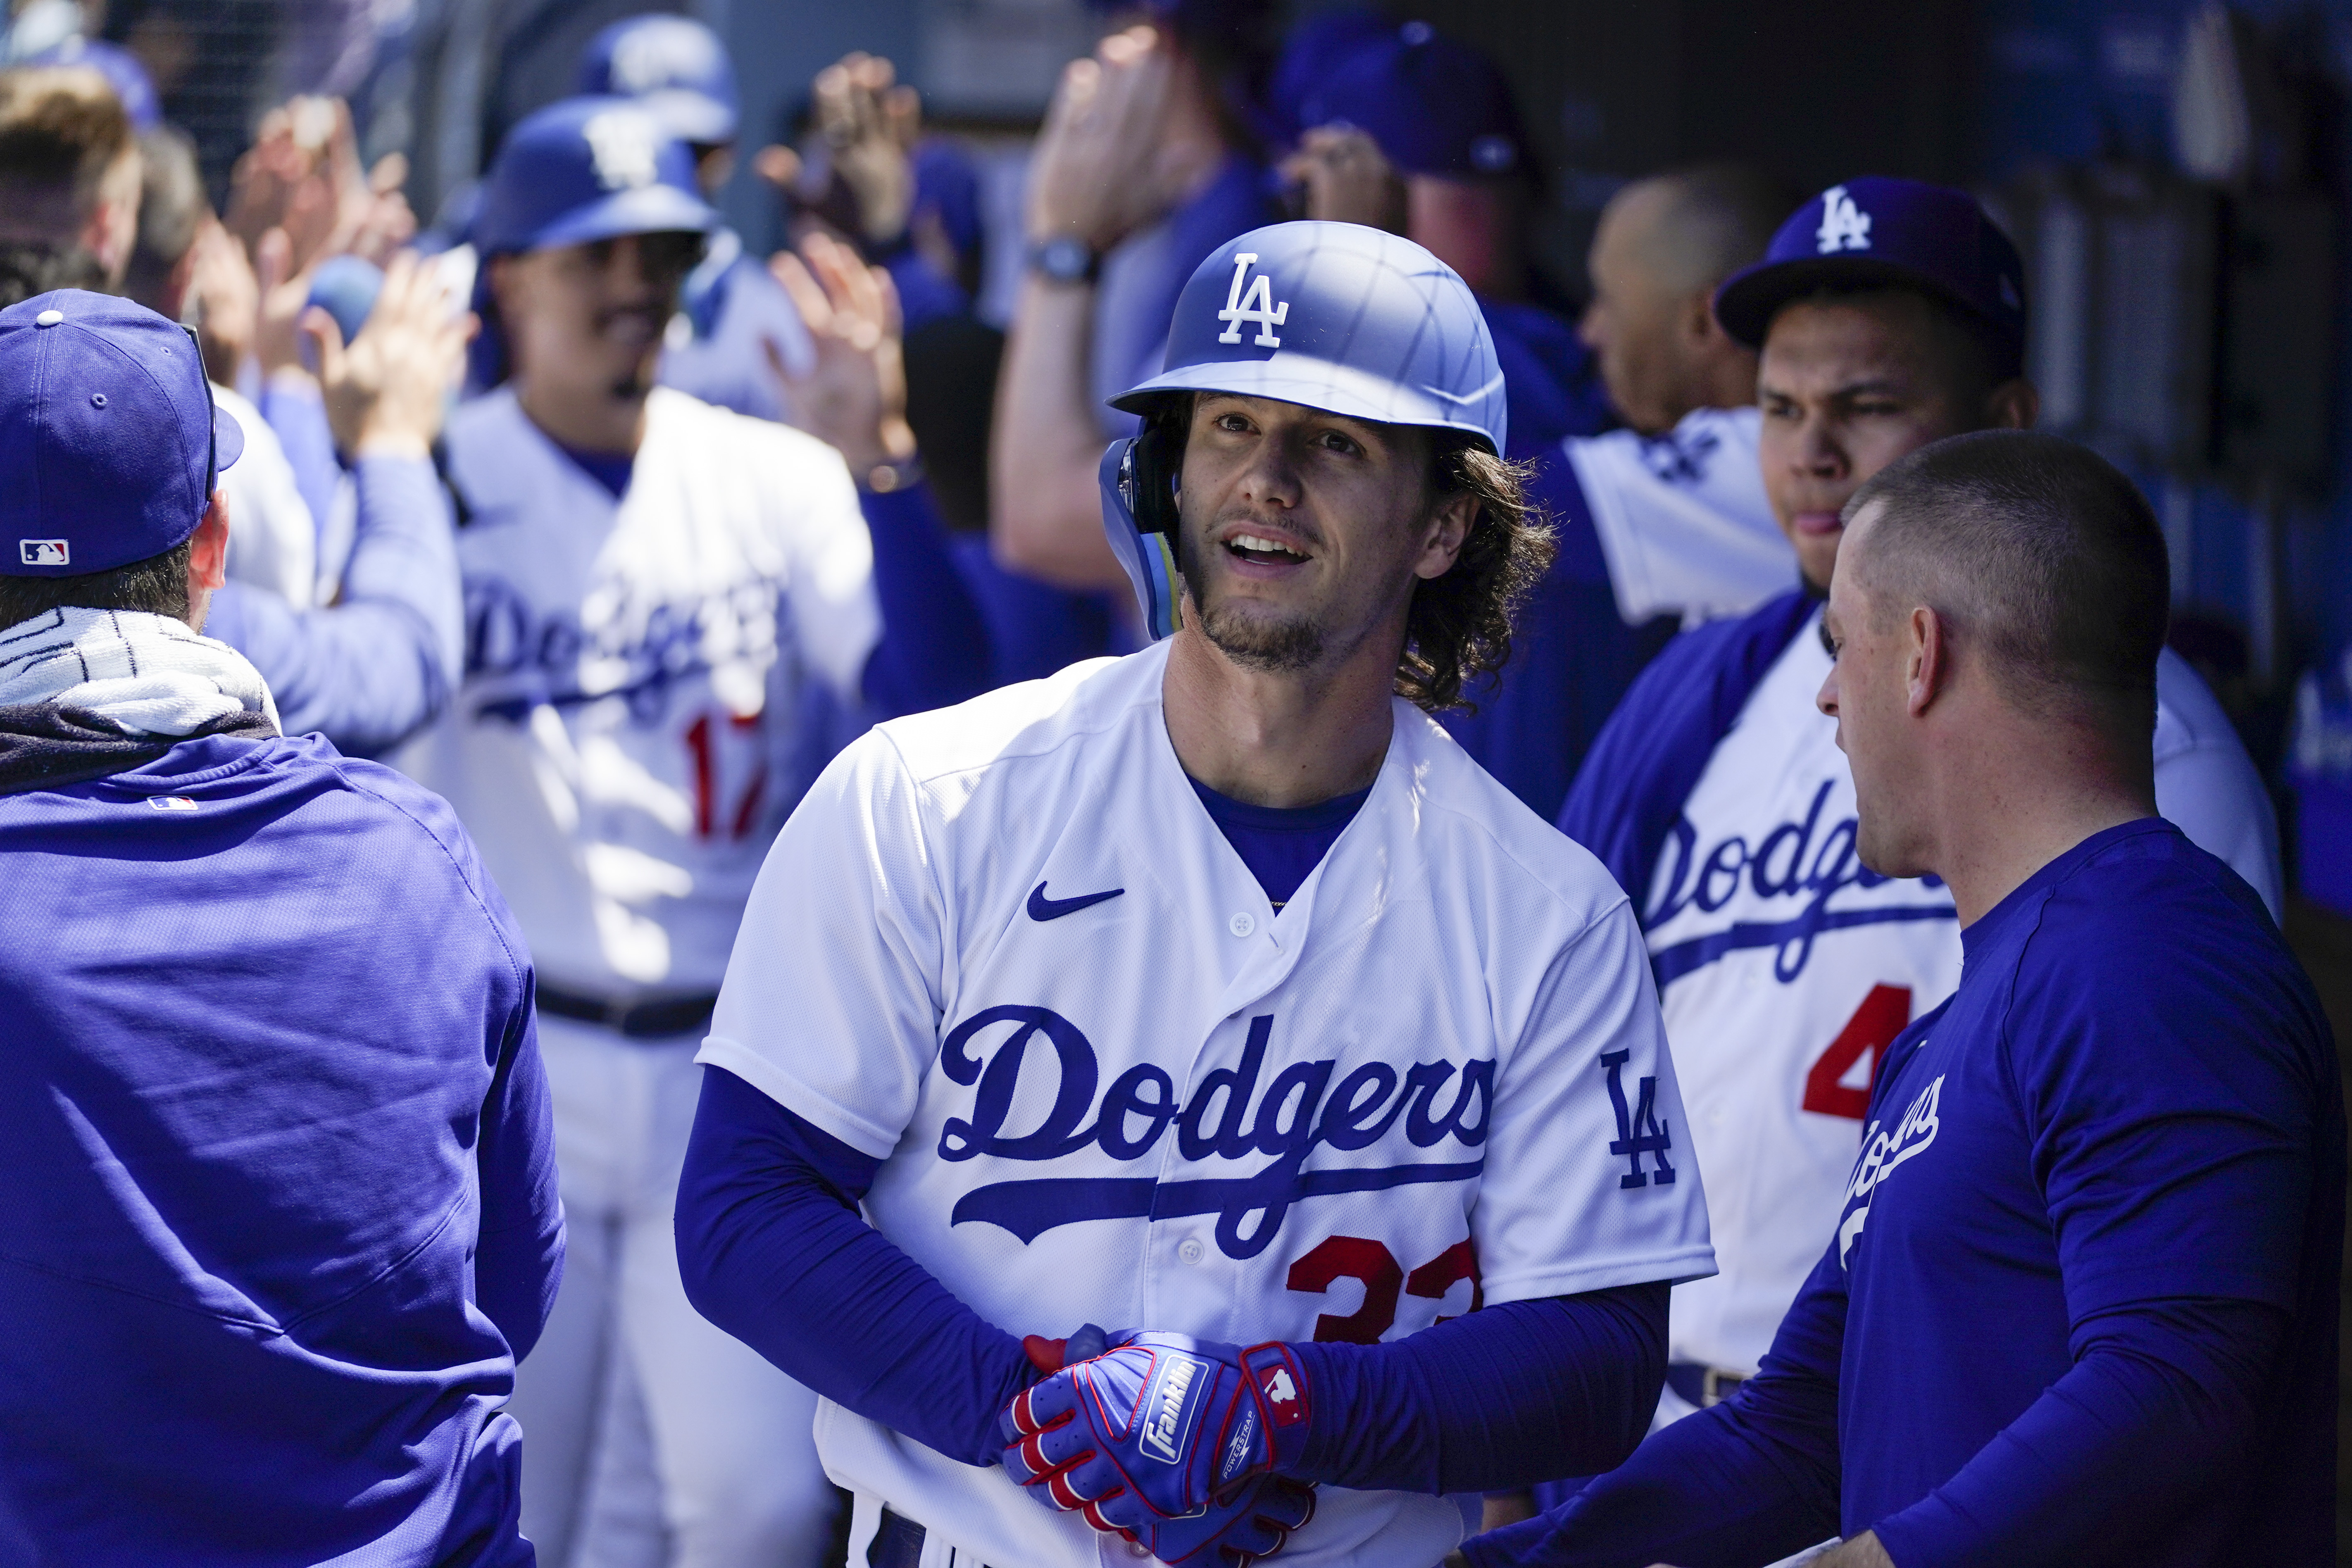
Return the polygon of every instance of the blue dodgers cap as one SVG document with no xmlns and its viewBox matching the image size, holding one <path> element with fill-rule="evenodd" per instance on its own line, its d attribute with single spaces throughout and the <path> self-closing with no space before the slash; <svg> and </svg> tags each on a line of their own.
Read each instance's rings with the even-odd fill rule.
<svg viewBox="0 0 2352 1568">
<path fill-rule="evenodd" d="M 712 144 L 734 141 L 737 134 L 740 104 L 735 76 L 726 48 L 714 30 L 692 18 L 669 14 L 647 14 L 625 18 L 606 26 L 592 39 L 581 59 L 578 88 L 583 94 L 629 97 L 644 104 L 677 137 L 691 143 Z"/>
<path fill-rule="evenodd" d="M 16 63 L 28 67 L 86 67 L 104 77 L 118 97 L 135 132 L 142 133 L 155 128 L 162 121 L 159 99 L 149 73 L 137 56 L 127 49 L 104 41 L 75 37 Z"/>
<path fill-rule="evenodd" d="M 629 235 L 677 231 L 709 233 L 719 221 L 696 184 L 692 155 L 685 144 L 641 103 L 613 96 L 562 100 L 528 116 L 509 131 L 485 179 L 481 206 L 472 224 L 471 238 L 484 257 L 584 244 Z"/>
<path fill-rule="evenodd" d="M 1439 258 L 1411 240 L 1364 226 L 1303 220 L 1264 227 L 1228 241 L 1202 261 L 1184 288 L 1174 310 L 1163 374 L 1111 399 L 1112 405 L 1130 413 L 1150 413 L 1160 393 L 1218 391 L 1285 401 L 1369 421 L 1457 430 L 1475 437 L 1499 455 L 1507 445 L 1505 383 L 1489 330 L 1468 286 Z"/>
<path fill-rule="evenodd" d="M 0 309 L 0 575 L 68 576 L 111 569 L 163 553 L 188 539 L 201 521 L 216 479 L 242 452 L 244 434 L 233 417 L 214 405 L 196 342 L 188 330 L 128 300 L 79 290 L 57 290 Z"/>
<path fill-rule="evenodd" d="M 1788 301 L 1823 288 L 1908 287 L 1944 298 L 1989 328 L 2007 356 L 2021 356 L 2028 321 L 2022 263 L 2016 247 L 1971 196 L 1959 190 L 1904 179 L 1864 176 L 1831 187 L 1799 209 L 1775 234 L 1763 260 L 1730 277 L 1715 295 L 1714 312 L 1727 336 L 1754 349 L 1761 347 L 1776 311 Z"/>
<path fill-rule="evenodd" d="M 1413 21 L 1346 52 L 1300 103 L 1297 117 L 1301 130 L 1337 123 L 1351 124 L 1370 135 L 1390 161 L 1404 173 L 1458 179 L 1524 175 L 1530 171 L 1526 142 L 1505 78 L 1485 53 L 1438 34 L 1425 22 Z"/>
</svg>

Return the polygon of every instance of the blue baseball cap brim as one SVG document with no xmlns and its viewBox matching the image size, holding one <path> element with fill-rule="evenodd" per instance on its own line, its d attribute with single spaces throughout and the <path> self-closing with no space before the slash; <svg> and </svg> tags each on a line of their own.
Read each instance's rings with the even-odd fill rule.
<svg viewBox="0 0 2352 1568">
<path fill-rule="evenodd" d="M 1499 370 L 1492 384 L 1459 401 L 1434 389 L 1392 379 L 1373 372 L 1303 354 L 1278 352 L 1268 359 L 1192 364 L 1167 373 L 1110 398 L 1111 406 L 1130 414 L 1149 414 L 1163 395 L 1201 392 L 1224 393 L 1286 402 L 1369 422 L 1457 430 L 1476 437 L 1479 445 L 1493 450 L 1493 440 L 1486 429 L 1466 415 L 1467 406 L 1484 403 L 1486 394 L 1500 387 Z"/>
<path fill-rule="evenodd" d="M 242 426 L 233 415 L 215 401 L 212 410 L 212 435 L 214 449 L 214 468 L 216 474 L 232 467 L 244 453 L 246 439 Z"/>
<path fill-rule="evenodd" d="M 1715 299 L 1715 315 L 1727 336 L 1751 349 L 1761 349 L 1774 318 L 1784 304 L 1825 289 L 1910 289 L 1935 295 L 1990 326 L 2004 328 L 2011 324 L 1995 321 L 1973 301 L 1933 273 L 1898 262 L 1854 255 L 1759 263 L 1738 272 L 1723 284 Z"/>
<path fill-rule="evenodd" d="M 593 204 L 571 210 L 518 244 L 486 247 L 491 253 L 547 250 L 637 235 L 664 232 L 709 233 L 721 222 L 719 213 L 701 199 L 670 185 L 657 184 L 615 193 Z"/>
</svg>

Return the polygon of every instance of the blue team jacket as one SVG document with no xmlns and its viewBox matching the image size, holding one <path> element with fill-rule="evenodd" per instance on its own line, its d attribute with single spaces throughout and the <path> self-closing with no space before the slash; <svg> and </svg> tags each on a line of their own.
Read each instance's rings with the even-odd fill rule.
<svg viewBox="0 0 2352 1568">
<path fill-rule="evenodd" d="M 446 804 L 393 771 L 340 756 L 323 739 L 212 737 L 181 742 L 142 767 L 91 782 L 0 796 L 0 1563 L 296 1565 L 361 1551 L 371 1564 L 529 1563 L 516 1524 L 520 1435 L 500 1409 L 555 1293 L 563 1243 L 527 948 Z"/>
</svg>

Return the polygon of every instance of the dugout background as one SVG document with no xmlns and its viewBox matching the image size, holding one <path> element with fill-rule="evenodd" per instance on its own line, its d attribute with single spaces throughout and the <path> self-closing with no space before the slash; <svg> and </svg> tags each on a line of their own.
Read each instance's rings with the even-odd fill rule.
<svg viewBox="0 0 2352 1568">
<path fill-rule="evenodd" d="M 2075 427 L 2131 469 L 2158 504 L 2176 550 L 2176 644 L 2204 668 L 2278 791 L 2294 877 L 2296 804 L 2284 766 L 2295 677 L 2352 646 L 2352 400 L 2344 396 L 2352 293 L 2344 215 L 2352 205 L 2352 0 L 2246 0 L 2224 25 L 2260 68 L 2252 94 L 2253 157 L 2231 180 L 2189 180 L 2179 148 L 2180 89 L 2197 20 L 2212 9 L 2192 0 L 1448 0 L 1442 5 L 1379 5 L 1400 20 L 1418 14 L 1489 49 L 1506 64 L 1551 177 L 1538 225 L 1542 258 L 1557 280 L 1580 293 L 1582 253 L 1600 206 L 1624 180 L 1693 159 L 1748 157 L 1809 188 L 1866 172 L 1963 183 L 2010 203 L 2030 253 L 2042 227 L 2030 205 L 2053 191 L 2125 190 L 2129 200 L 2220 215 L 2208 272 L 2127 312 L 2151 335 L 2187 344 L 2200 423 L 2184 437 L 2092 411 Z M 1013 279 L 1021 154 L 1060 63 L 1088 45 L 1095 23 L 1074 0 L 111 0 L 103 31 L 138 48 L 163 88 L 166 113 L 196 134 L 216 191 L 264 108 L 295 90 L 330 90 L 352 99 L 370 154 L 405 151 L 421 215 L 475 172 L 507 124 L 568 89 L 579 46 L 604 21 L 647 8 L 692 11 L 730 37 L 743 83 L 747 150 L 788 124 L 814 71 L 853 47 L 888 55 L 925 93 L 935 121 L 971 136 L 982 153 L 1003 240 L 987 294 L 1001 307 Z M 2326 996 L 2339 1040 L 2352 1039 L 2352 879 L 2331 886 L 2314 869 L 2292 904 L 2288 931 Z M 775 213 L 759 184 L 741 172 L 725 197 L 735 225 L 755 244 L 776 238 Z M 1286 0 L 1292 15 L 1325 8 L 1324 0 Z"/>
</svg>

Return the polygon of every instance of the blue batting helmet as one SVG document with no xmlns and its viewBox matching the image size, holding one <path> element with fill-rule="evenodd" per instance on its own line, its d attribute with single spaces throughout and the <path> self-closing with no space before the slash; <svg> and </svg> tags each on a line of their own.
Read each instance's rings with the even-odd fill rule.
<svg viewBox="0 0 2352 1568">
<path fill-rule="evenodd" d="M 629 97 L 640 101 L 684 141 L 703 145 L 730 142 L 736 138 L 740 102 L 734 73 L 723 42 L 709 26 L 688 16 L 652 13 L 622 19 L 599 31 L 583 55 L 578 87 L 583 94 Z"/>
<path fill-rule="evenodd" d="M 1179 296 L 1161 374 L 1110 399 L 1122 411 L 1150 416 L 1173 394 L 1211 391 L 1269 398 L 1369 421 L 1458 432 L 1500 455 L 1507 435 L 1504 378 L 1489 331 L 1468 285 L 1419 244 L 1370 227 L 1331 222 L 1292 222 L 1257 229 L 1229 241 L 1202 263 Z M 1150 636 L 1166 637 L 1181 624 L 1171 536 L 1176 521 L 1174 465 L 1163 455 L 1158 432 L 1148 426 L 1143 436 L 1113 444 L 1101 467 L 1107 533 L 1138 593 Z"/>
</svg>

